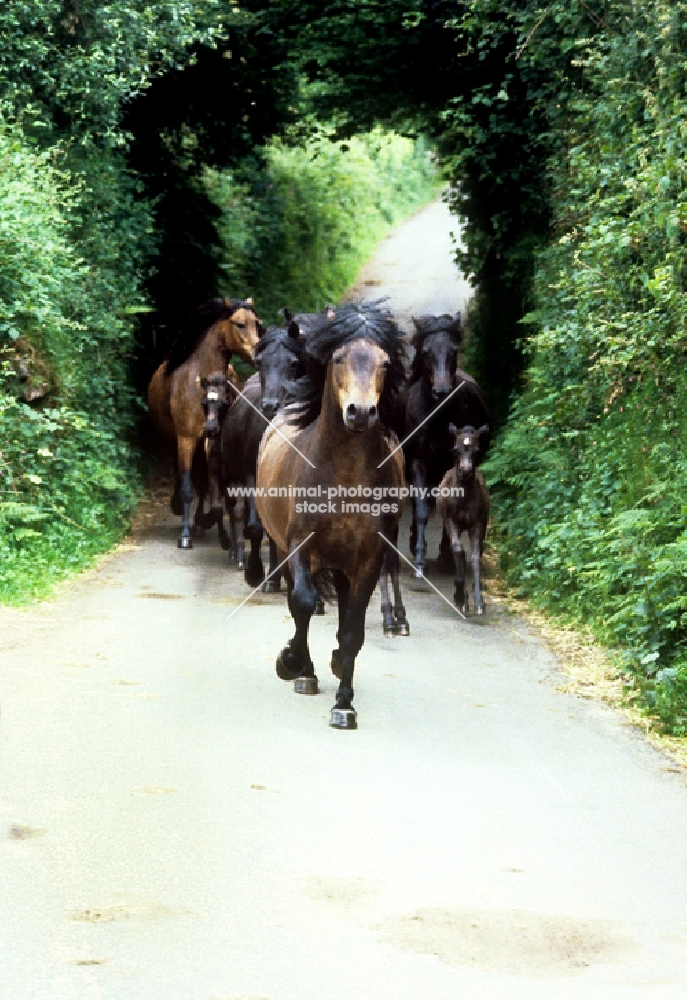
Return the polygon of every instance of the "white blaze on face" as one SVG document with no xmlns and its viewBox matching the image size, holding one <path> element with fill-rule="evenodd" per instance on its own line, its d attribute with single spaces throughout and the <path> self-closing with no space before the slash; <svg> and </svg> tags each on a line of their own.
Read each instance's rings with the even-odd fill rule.
<svg viewBox="0 0 687 1000">
<path fill-rule="evenodd" d="M 470 446 L 471 442 L 471 440 L 469 437 L 465 437 L 463 440 L 464 446 Z"/>
</svg>

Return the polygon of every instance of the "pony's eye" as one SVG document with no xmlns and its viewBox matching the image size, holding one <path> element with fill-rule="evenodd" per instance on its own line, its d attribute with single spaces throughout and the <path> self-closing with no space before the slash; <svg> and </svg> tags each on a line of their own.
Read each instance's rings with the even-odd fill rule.
<svg viewBox="0 0 687 1000">
<path fill-rule="evenodd" d="M 236 325 L 239 330 L 244 330 L 246 325 L 246 324 L 241 322 L 237 322 Z"/>
</svg>

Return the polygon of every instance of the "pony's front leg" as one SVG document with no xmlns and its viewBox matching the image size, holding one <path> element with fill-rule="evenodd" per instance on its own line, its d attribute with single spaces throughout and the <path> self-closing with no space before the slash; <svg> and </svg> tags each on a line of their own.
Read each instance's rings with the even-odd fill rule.
<svg viewBox="0 0 687 1000">
<path fill-rule="evenodd" d="M 245 570 L 244 577 L 247 584 L 252 587 L 256 587 L 264 580 L 265 574 L 261 558 L 260 549 L 264 531 L 263 526 L 259 518 L 257 511 L 254 492 L 248 497 L 248 519 L 244 529 L 244 537 L 250 541 L 250 555 Z M 254 491 L 255 487 L 255 476 L 250 474 L 247 478 L 247 487 Z"/>
<path fill-rule="evenodd" d="M 182 526 L 178 546 L 183 549 L 189 549 L 193 547 L 190 526 L 190 509 L 193 496 L 193 489 L 191 472 L 196 445 L 196 439 L 189 437 L 179 437 L 177 444 L 177 454 L 179 474 L 179 492 L 182 508 Z"/>
<path fill-rule="evenodd" d="M 308 646 L 309 624 L 319 595 L 312 578 L 308 555 L 299 550 L 290 558 L 287 576 L 288 594 L 288 605 L 295 624 L 295 634 L 288 644 L 280 653 L 276 662 L 276 672 L 281 679 L 295 681 L 295 689 L 297 693 L 314 694 L 318 693 L 318 683 Z"/>
<path fill-rule="evenodd" d="M 447 526 L 453 554 L 456 574 L 455 579 L 454 602 L 463 614 L 467 613 L 468 609 L 468 600 L 465 588 L 465 568 L 466 564 L 465 553 L 462 543 L 461 534 L 456 525 L 453 521 L 449 521 Z"/>
<path fill-rule="evenodd" d="M 424 574 L 426 566 L 426 547 L 425 532 L 429 517 L 429 506 L 426 493 L 427 487 L 427 472 L 425 463 L 415 457 L 411 464 L 411 484 L 414 489 L 413 496 L 413 525 L 415 533 L 415 547 L 414 552 L 415 578 L 421 578 Z"/>
<path fill-rule="evenodd" d="M 481 524 L 477 524 L 471 533 L 471 559 L 473 574 L 474 588 L 475 610 L 478 615 L 484 614 L 484 602 L 481 587 L 481 559 L 483 547 L 484 533 L 484 526 Z"/>
<path fill-rule="evenodd" d="M 393 636 L 397 635 L 406 636 L 410 634 L 400 587 L 400 561 L 398 553 L 389 545 L 385 551 L 379 582 L 382 599 L 381 606 L 383 621 L 383 631 L 385 636 Z M 388 583 L 390 576 L 394 594 L 394 604 L 391 602 Z M 389 540 L 395 543 L 395 538 Z"/>
<path fill-rule="evenodd" d="M 344 573 L 337 569 L 334 573 L 334 582 L 337 594 L 338 612 L 338 628 L 336 636 L 338 644 L 340 644 L 347 618 L 350 595 L 350 582 Z M 341 652 L 340 647 L 332 651 L 331 666 L 332 672 L 337 679 L 341 680 Z"/>
<path fill-rule="evenodd" d="M 374 570 L 366 575 L 350 593 L 346 618 L 339 630 L 339 648 L 337 652 L 337 665 L 341 682 L 337 691 L 335 704 L 331 711 L 330 727 L 347 730 L 357 729 L 357 715 L 351 703 L 354 696 L 353 677 L 356 657 L 364 642 L 365 614 L 379 576 L 380 563 Z"/>
<path fill-rule="evenodd" d="M 221 547 L 226 550 L 229 546 L 229 540 L 223 525 L 222 482 L 222 475 L 221 458 L 219 437 L 215 436 L 204 438 L 204 447 L 208 478 L 208 499 L 209 511 L 204 515 L 202 525 L 207 530 L 217 523 Z"/>
</svg>

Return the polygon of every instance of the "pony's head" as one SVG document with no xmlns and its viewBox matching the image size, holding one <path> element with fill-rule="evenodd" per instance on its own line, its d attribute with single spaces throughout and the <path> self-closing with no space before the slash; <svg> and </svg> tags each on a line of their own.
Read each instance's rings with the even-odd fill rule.
<svg viewBox="0 0 687 1000">
<path fill-rule="evenodd" d="M 459 430 L 452 422 L 449 426 L 449 433 L 452 439 L 452 450 L 457 473 L 460 480 L 468 480 L 473 478 L 477 464 L 477 458 L 481 452 L 480 438 L 489 433 L 489 425 L 483 425 L 477 430 L 468 425 Z"/>
<path fill-rule="evenodd" d="M 254 358 L 254 353 L 264 332 L 264 328 L 255 311 L 252 298 L 244 300 L 235 300 L 223 298 L 224 309 L 216 325 L 218 334 L 222 341 L 222 345 L 228 356 L 235 353 L 246 360 L 252 362 Z"/>
<path fill-rule="evenodd" d="M 201 380 L 201 386 L 204 391 L 202 403 L 206 418 L 204 432 L 206 437 L 218 437 L 224 415 L 230 404 L 227 391 L 227 377 L 225 373 L 215 373 Z"/>
<path fill-rule="evenodd" d="M 264 416 L 271 421 L 283 404 L 289 384 L 305 373 L 304 346 L 298 323 L 291 320 L 286 327 L 271 327 L 263 334 L 255 351 L 255 363 L 260 376 L 261 388 L 261 408 Z"/>
<path fill-rule="evenodd" d="M 379 308 L 379 303 L 347 303 L 338 308 L 333 318 L 325 314 L 321 323 L 308 333 L 306 344 L 308 363 L 306 376 L 295 383 L 292 392 L 294 422 L 300 427 L 305 427 L 319 416 L 327 384 L 347 430 L 358 434 L 370 428 L 379 420 L 384 427 L 390 427 L 395 395 L 404 378 L 403 344 L 400 332 L 388 312 Z"/>
<path fill-rule="evenodd" d="M 216 297 L 201 304 L 187 316 L 166 356 L 166 374 L 169 375 L 187 361 L 208 337 L 212 336 L 228 359 L 234 353 L 252 363 L 254 350 L 264 329 L 255 312 L 252 299 L 241 300 Z"/>
<path fill-rule="evenodd" d="M 435 401 L 441 401 L 453 390 L 458 359 L 458 352 L 462 341 L 463 333 L 459 313 L 452 317 L 447 314 L 439 316 L 424 316 L 413 319 L 416 331 L 412 341 L 415 352 L 412 368 L 412 381 L 424 379 Z"/>
</svg>

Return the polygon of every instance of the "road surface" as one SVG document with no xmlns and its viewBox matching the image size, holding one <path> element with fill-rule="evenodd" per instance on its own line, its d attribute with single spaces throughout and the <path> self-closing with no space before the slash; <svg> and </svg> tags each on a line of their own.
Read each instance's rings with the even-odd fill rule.
<svg viewBox="0 0 687 1000">
<path fill-rule="evenodd" d="M 335 613 L 312 620 L 312 649 L 323 692 L 315 697 L 299 696 L 274 674 L 275 655 L 292 632 L 283 595 L 258 595 L 237 611 L 249 591 L 218 545 L 214 531 L 191 551 L 177 550 L 178 521 L 162 506 L 150 525 L 49 601 L 25 611 L 0 609 L 0 992 L 2 1000 L 509 1000 L 677 1000 L 687 995 L 687 788 L 684 777 L 613 710 L 560 691 L 562 676 L 551 653 L 522 623 L 491 601 L 484 619 L 463 621 L 425 582 L 403 577 L 412 635 L 389 640 L 381 635 L 378 594 L 373 597 L 356 674 L 357 732 L 333 731 L 327 724 L 337 682 L 328 671 Z M 449 230 L 457 227 L 440 204 L 416 215 L 383 246 L 361 279 L 405 313 L 460 309 L 465 287 L 451 272 Z M 432 578 L 450 598 L 450 578 Z M 438 528 L 433 522 L 430 555 L 436 552 Z"/>
</svg>

